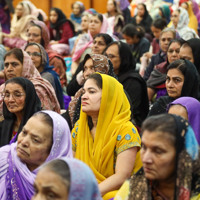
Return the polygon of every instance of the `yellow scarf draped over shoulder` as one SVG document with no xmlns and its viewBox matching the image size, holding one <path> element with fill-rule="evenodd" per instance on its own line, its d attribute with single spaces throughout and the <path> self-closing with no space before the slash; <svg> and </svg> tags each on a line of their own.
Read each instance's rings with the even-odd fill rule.
<svg viewBox="0 0 200 200">
<path fill-rule="evenodd" d="M 130 109 L 130 105 L 123 88 L 122 84 L 120 83 L 114 78 L 108 75 L 100 74 L 102 78 L 102 95 L 101 102 L 98 119 L 94 141 L 88 126 L 88 117 L 86 113 L 82 112 L 81 108 L 80 118 L 78 124 L 75 158 L 79 159 L 86 163 L 93 171 L 97 179 L 98 183 L 103 181 L 110 176 L 114 174 L 114 153 L 118 134 L 125 132 L 130 132 L 133 128 L 136 130 L 134 126 L 130 121 L 131 112 Z M 140 140 L 140 138 L 137 139 Z"/>
</svg>

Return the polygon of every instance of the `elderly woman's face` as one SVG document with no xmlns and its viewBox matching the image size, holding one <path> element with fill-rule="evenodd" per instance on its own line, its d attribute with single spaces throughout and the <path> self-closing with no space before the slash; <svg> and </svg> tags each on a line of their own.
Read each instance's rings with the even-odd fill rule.
<svg viewBox="0 0 200 200">
<path fill-rule="evenodd" d="M 18 137 L 16 152 L 17 150 L 17 155 L 23 163 L 25 163 L 29 169 L 30 170 L 32 171 L 44 163 L 49 154 L 52 144 L 52 137 L 53 139 L 52 132 L 53 132 L 52 127 L 51 127 L 41 119 L 41 116 L 34 116 L 32 117 L 31 117 L 23 128 Z"/>
<path fill-rule="evenodd" d="M 16 55 L 10 54 L 12 55 L 6 56 L 4 63 L 4 71 L 6 78 L 6 79 L 10 79 L 16 77 L 21 77 L 22 73 L 23 65 L 24 64 L 20 62 L 15 56 Z"/>
<path fill-rule="evenodd" d="M 173 33 L 170 31 L 169 32 L 165 32 L 161 34 L 159 41 L 161 49 L 163 52 L 167 52 L 168 48 L 168 46 L 171 40 L 174 39 Z"/>
<path fill-rule="evenodd" d="M 83 31 L 88 31 L 89 23 L 89 17 L 87 16 L 83 16 L 81 20 L 81 27 Z"/>
<path fill-rule="evenodd" d="M 180 44 L 176 42 L 173 42 L 169 47 L 167 52 L 168 62 L 171 63 L 179 59 L 180 59 L 179 53 L 180 51 Z"/>
<path fill-rule="evenodd" d="M 101 28 L 102 24 L 102 23 L 97 16 L 92 16 L 89 23 L 89 30 L 91 34 L 93 37 L 97 34 L 100 33 Z"/>
<path fill-rule="evenodd" d="M 82 111 L 89 115 L 90 116 L 98 116 L 99 111 L 101 102 L 102 93 L 102 89 L 98 87 L 94 79 L 88 79 L 85 83 L 83 88 L 84 92 L 84 94 L 82 96 L 81 101 L 82 107 Z"/>
<path fill-rule="evenodd" d="M 90 75 L 94 73 L 95 73 L 93 61 L 90 57 L 85 63 L 84 68 L 83 75 L 84 79 L 87 79 L 89 76 Z"/>
<path fill-rule="evenodd" d="M 81 13 L 80 12 L 80 8 L 79 4 L 75 3 L 74 3 L 72 11 L 73 11 L 74 15 L 80 15 Z"/>
<path fill-rule="evenodd" d="M 167 133 L 157 132 L 150 132 L 146 130 L 143 133 L 142 140 L 141 157 L 143 164 L 145 175 L 146 178 L 150 180 L 163 181 L 171 180 L 173 178 L 175 171 L 175 161 L 176 151 L 174 145 L 170 141 L 170 137 Z"/>
<path fill-rule="evenodd" d="M 103 37 L 96 37 L 93 41 L 92 49 L 92 53 L 95 54 L 102 54 L 105 48 L 106 48 L 106 44 Z"/>
<path fill-rule="evenodd" d="M 68 192 L 64 182 L 61 177 L 54 172 L 52 172 L 49 168 L 45 167 L 39 171 L 36 177 L 34 185 L 35 191 L 35 193 L 33 197 L 32 196 L 32 200 L 46 200 L 50 199 L 55 200 L 67 200 L 68 198 Z"/>
<path fill-rule="evenodd" d="M 39 27 L 35 26 L 31 26 L 28 30 L 27 37 L 28 35 L 28 43 L 33 43 L 31 42 L 39 43 L 40 45 L 41 41 L 41 37 L 42 39 L 41 33 L 41 29 Z"/>
<path fill-rule="evenodd" d="M 42 61 L 41 54 L 39 47 L 36 45 L 30 45 L 32 46 L 28 46 L 25 51 L 28 53 L 32 60 L 36 68 L 40 71 L 40 68 L 42 68 L 41 71 L 43 71 L 43 67 L 41 65 Z"/>
<path fill-rule="evenodd" d="M 25 104 L 26 94 L 24 90 L 21 85 L 20 85 L 16 83 L 8 83 L 7 85 L 6 83 L 5 89 L 3 94 L 4 96 L 4 101 L 8 110 L 12 113 L 17 114 L 22 114 Z"/>
</svg>

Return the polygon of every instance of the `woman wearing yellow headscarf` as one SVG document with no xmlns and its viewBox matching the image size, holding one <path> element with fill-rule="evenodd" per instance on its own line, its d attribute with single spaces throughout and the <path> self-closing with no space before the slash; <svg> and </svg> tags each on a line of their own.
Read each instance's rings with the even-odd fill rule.
<svg viewBox="0 0 200 200">
<path fill-rule="evenodd" d="M 137 172 L 141 168 L 142 164 L 139 153 L 141 142 L 140 137 L 135 127 L 130 120 L 131 120 L 131 116 L 130 105 L 122 86 L 116 79 L 108 75 L 100 74 L 93 74 L 86 80 L 84 87 L 84 93 L 81 100 L 82 107 L 80 117 L 72 131 L 72 136 L 73 150 L 76 158 L 81 160 L 87 164 L 93 171 L 99 184 L 99 188 L 104 200 L 112 198 L 115 196 L 116 192 L 127 178 L 129 178 L 133 172 Z"/>
</svg>

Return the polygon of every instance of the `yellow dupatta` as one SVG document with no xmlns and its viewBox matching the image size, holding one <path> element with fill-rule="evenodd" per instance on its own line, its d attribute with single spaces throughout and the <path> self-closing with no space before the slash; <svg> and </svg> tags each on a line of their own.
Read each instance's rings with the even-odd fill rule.
<svg viewBox="0 0 200 200">
<path fill-rule="evenodd" d="M 88 126 L 88 119 L 87 114 L 81 111 L 80 118 L 78 122 L 77 139 L 76 143 L 77 145 L 76 149 L 75 158 L 79 159 L 88 164 L 94 173 L 97 179 L 98 183 L 103 181 L 110 176 L 114 174 L 114 153 L 118 134 L 122 132 L 129 132 L 134 129 L 136 129 L 133 124 L 129 121 L 131 116 L 130 105 L 125 93 L 124 92 L 122 84 L 120 83 L 114 78 L 108 75 L 100 74 L 102 78 L 102 95 L 95 137 L 94 141 Z M 138 143 L 140 143 L 140 139 L 138 136 Z"/>
</svg>

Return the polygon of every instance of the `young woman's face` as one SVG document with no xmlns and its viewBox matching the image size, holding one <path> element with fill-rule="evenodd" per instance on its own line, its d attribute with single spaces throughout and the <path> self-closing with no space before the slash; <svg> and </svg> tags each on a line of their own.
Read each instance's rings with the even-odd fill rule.
<svg viewBox="0 0 200 200">
<path fill-rule="evenodd" d="M 61 177 L 54 172 L 52 172 L 49 168 L 45 167 L 39 171 L 36 177 L 34 185 L 35 193 L 33 197 L 32 196 L 32 200 L 49 200 L 47 199 L 56 200 L 68 200 L 68 191 L 66 187 L 64 182 Z"/>
<path fill-rule="evenodd" d="M 88 115 L 91 116 L 98 116 L 98 115 L 100 108 L 102 93 L 102 89 L 98 87 L 94 79 L 88 79 L 85 83 L 83 88 L 84 92 L 84 93 L 81 98 L 82 110 L 84 112 Z"/>
<path fill-rule="evenodd" d="M 108 0 L 107 3 L 107 12 L 114 12 L 115 10 L 115 6 L 113 2 L 113 0 Z"/>
<path fill-rule="evenodd" d="M 41 34 L 41 29 L 39 27 L 35 26 L 31 26 L 28 30 L 27 37 L 28 35 L 28 43 L 33 43 L 33 42 L 41 44 L 42 35 Z"/>
<path fill-rule="evenodd" d="M 6 78 L 6 79 L 10 79 L 16 77 L 21 77 L 23 68 L 23 64 L 15 57 L 16 56 L 12 54 L 10 55 L 5 58 L 4 65 L 4 71 Z"/>
<path fill-rule="evenodd" d="M 39 47 L 35 45 L 30 45 L 32 46 L 28 46 L 25 51 L 29 54 L 36 68 L 39 69 L 41 66 L 42 60 L 41 53 Z"/>
<path fill-rule="evenodd" d="M 74 15 L 78 15 L 76 16 L 80 15 L 80 7 L 76 2 L 73 6 L 72 13 L 73 11 Z"/>
<path fill-rule="evenodd" d="M 18 114 L 22 114 L 25 106 L 26 93 L 25 92 L 21 85 L 20 85 L 16 83 L 9 83 L 7 84 L 6 84 L 3 95 L 4 97 L 4 101 L 7 108 L 11 113 Z"/>
<path fill-rule="evenodd" d="M 194 59 L 193 54 L 191 47 L 187 46 L 182 46 L 180 49 L 179 55 L 181 59 L 186 59 L 193 63 L 194 63 Z"/>
<path fill-rule="evenodd" d="M 106 44 L 103 37 L 96 37 L 93 41 L 92 49 L 92 53 L 95 54 L 102 54 L 105 48 L 106 48 Z"/>
<path fill-rule="evenodd" d="M 182 89 L 184 82 L 184 76 L 180 70 L 176 69 L 171 69 L 169 70 L 168 70 L 166 78 L 166 88 L 169 96 L 176 99 L 180 97 L 181 95 Z"/>
<path fill-rule="evenodd" d="M 23 9 L 24 9 L 22 5 L 20 4 L 18 4 L 15 9 L 15 13 L 17 17 L 22 17 L 23 13 Z"/>
<path fill-rule="evenodd" d="M 88 16 L 83 16 L 81 22 L 81 27 L 83 31 L 87 31 L 89 26 L 89 20 Z"/>
<path fill-rule="evenodd" d="M 171 32 L 166 32 L 162 33 L 162 35 L 160 37 L 159 41 L 161 49 L 163 52 L 167 52 L 168 48 L 168 46 L 171 40 L 174 39 L 173 33 L 170 31 Z"/>
<path fill-rule="evenodd" d="M 51 10 L 50 13 L 50 19 L 51 23 L 55 24 L 57 22 L 58 18 L 58 14 L 53 10 Z"/>
<path fill-rule="evenodd" d="M 173 12 L 171 16 L 171 18 L 172 22 L 175 27 L 178 25 L 179 19 L 179 14 L 180 14 L 177 10 Z"/>
<path fill-rule="evenodd" d="M 159 39 L 160 35 L 160 34 L 162 30 L 155 27 L 156 26 L 151 26 L 151 30 L 156 39 Z"/>
<path fill-rule="evenodd" d="M 169 47 L 167 52 L 168 62 L 171 63 L 179 59 L 180 59 L 179 53 L 180 51 L 180 44 L 176 42 L 173 42 Z"/>
<path fill-rule="evenodd" d="M 176 151 L 174 145 L 168 140 L 170 139 L 167 133 L 159 132 L 150 132 L 146 130 L 143 133 L 142 139 L 141 158 L 142 159 L 145 176 L 146 178 L 150 180 L 163 181 L 171 180 L 174 176 L 175 172 L 175 161 Z"/>
<path fill-rule="evenodd" d="M 90 75 L 94 73 L 95 73 L 93 61 L 90 57 L 85 63 L 84 66 L 83 76 L 85 80 L 86 80 L 89 76 Z"/>
<path fill-rule="evenodd" d="M 25 163 L 31 171 L 35 169 L 45 162 L 45 161 L 49 154 L 52 144 L 52 137 L 53 132 L 52 127 L 51 127 L 40 118 L 42 117 L 36 116 L 32 116 L 25 125 L 22 130 L 19 134 L 17 141 L 17 145 L 16 152 L 17 150 L 17 155 L 23 163 Z"/>
<path fill-rule="evenodd" d="M 97 16 L 92 16 L 89 23 L 89 30 L 92 36 L 94 36 L 99 33 L 100 33 L 101 28 L 102 24 L 102 23 Z"/>
<path fill-rule="evenodd" d="M 144 6 L 140 4 L 139 6 L 138 4 L 137 10 L 138 8 L 138 12 L 137 15 L 141 17 L 143 17 L 145 13 L 145 11 Z"/>
</svg>

